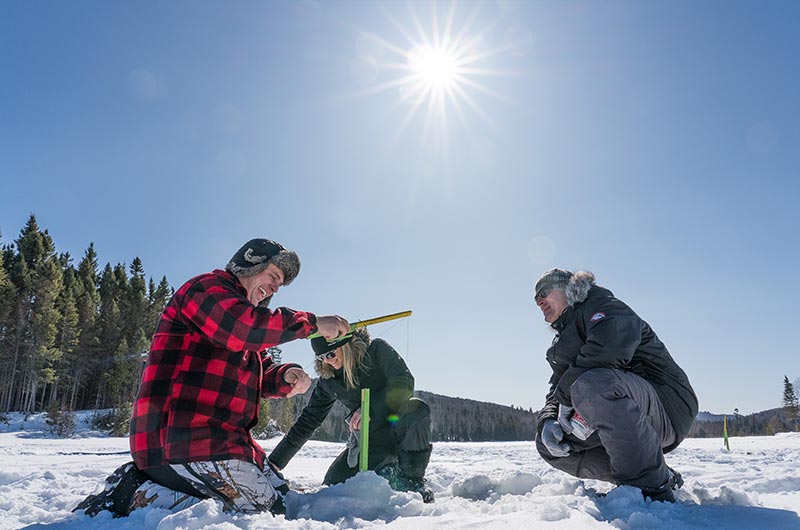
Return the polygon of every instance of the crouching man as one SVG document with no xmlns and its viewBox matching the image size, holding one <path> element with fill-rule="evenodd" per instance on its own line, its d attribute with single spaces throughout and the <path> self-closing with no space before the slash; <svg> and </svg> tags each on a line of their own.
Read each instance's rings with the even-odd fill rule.
<svg viewBox="0 0 800 530">
<path fill-rule="evenodd" d="M 535 302 L 554 331 L 555 337 L 545 356 L 553 371 L 546 403 L 539 413 L 536 446 L 542 458 L 554 467 L 579 478 L 595 479 L 640 488 L 644 497 L 656 501 L 675 502 L 674 490 L 682 486 L 682 476 L 666 465 L 664 455 L 678 446 L 686 436 L 698 411 L 698 401 L 686 375 L 647 323 L 608 290 L 595 284 L 592 272 L 552 269 L 543 274 L 535 286 Z"/>
</svg>

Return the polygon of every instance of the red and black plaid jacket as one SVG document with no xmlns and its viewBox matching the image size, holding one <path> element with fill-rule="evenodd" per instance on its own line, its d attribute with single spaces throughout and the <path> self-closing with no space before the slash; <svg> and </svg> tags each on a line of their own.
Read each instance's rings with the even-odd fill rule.
<svg viewBox="0 0 800 530">
<path fill-rule="evenodd" d="M 133 461 L 142 469 L 194 461 L 240 459 L 262 466 L 265 458 L 263 450 L 252 438 L 250 430 L 257 422 L 260 397 L 283 397 L 292 389 L 283 379 L 284 372 L 295 364 L 279 365 L 258 353 L 271 346 L 306 337 L 317 329 L 314 314 L 283 308 L 272 310 L 250 304 L 245 290 L 235 275 L 222 269 L 190 279 L 174 295 L 167 305 L 156 328 L 130 424 L 130 444 Z"/>
</svg>

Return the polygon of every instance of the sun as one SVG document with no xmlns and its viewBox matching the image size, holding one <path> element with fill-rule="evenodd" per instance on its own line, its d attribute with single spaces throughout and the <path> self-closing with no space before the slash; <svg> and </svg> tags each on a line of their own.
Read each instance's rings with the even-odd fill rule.
<svg viewBox="0 0 800 530">
<path fill-rule="evenodd" d="M 417 117 L 423 117 L 424 130 L 421 140 L 427 140 L 430 133 L 436 131 L 442 139 L 450 128 L 449 120 L 454 117 L 462 128 L 469 129 L 468 115 L 477 115 L 485 124 L 494 127 L 492 120 L 482 108 L 482 102 L 485 97 L 505 99 L 487 84 L 489 78 L 515 74 L 491 67 L 492 57 L 509 50 L 502 45 L 490 49 L 485 46 L 486 36 L 492 27 L 477 27 L 480 5 L 474 3 L 472 13 L 460 18 L 456 16 L 456 2 L 453 1 L 446 13 L 439 13 L 441 2 L 430 2 L 430 17 L 425 17 L 416 12 L 415 4 L 408 3 L 408 22 L 402 23 L 393 15 L 384 11 L 395 31 L 393 36 L 382 36 L 365 31 L 360 38 L 365 48 L 378 50 L 377 58 L 361 57 L 373 67 L 375 74 L 368 87 L 358 92 L 357 96 L 368 96 L 379 93 L 394 94 L 394 100 L 387 108 L 387 113 L 397 111 L 403 115 L 399 125 L 398 136 Z"/>
<path fill-rule="evenodd" d="M 438 47 L 436 48 L 425 45 L 412 49 L 408 55 L 408 65 L 412 73 L 417 77 L 416 81 L 431 89 L 439 89 L 452 88 L 458 78 L 458 65 L 456 57 L 450 50 Z"/>
</svg>

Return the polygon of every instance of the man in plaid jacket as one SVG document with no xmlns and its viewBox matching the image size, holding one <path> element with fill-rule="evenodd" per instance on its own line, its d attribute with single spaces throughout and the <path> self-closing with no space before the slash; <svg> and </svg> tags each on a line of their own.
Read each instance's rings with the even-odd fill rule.
<svg viewBox="0 0 800 530">
<path fill-rule="evenodd" d="M 284 509 L 281 492 L 287 489 L 281 475 L 267 464 L 264 450 L 253 439 L 249 430 L 257 424 L 259 403 L 261 397 L 288 397 L 308 391 L 312 380 L 298 364 L 276 364 L 261 352 L 270 347 L 318 332 L 330 340 L 349 332 L 349 324 L 339 316 L 319 316 L 286 308 L 268 309 L 269 302 L 280 286 L 290 284 L 300 271 L 298 255 L 271 240 L 254 238 L 238 250 L 224 270 L 215 270 L 188 280 L 170 299 L 156 328 L 130 423 L 130 444 L 133 462 L 120 467 L 109 479 L 106 491 L 85 500 L 78 508 L 91 515 L 105 508 L 124 516 L 136 507 L 157 503 L 161 507 L 184 506 L 203 497 L 219 499 L 228 510 L 246 513 L 268 510 L 280 514 Z"/>
</svg>

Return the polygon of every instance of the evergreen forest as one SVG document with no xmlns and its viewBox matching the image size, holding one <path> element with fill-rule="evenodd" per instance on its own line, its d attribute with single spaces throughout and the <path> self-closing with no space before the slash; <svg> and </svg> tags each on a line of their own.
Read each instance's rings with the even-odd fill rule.
<svg viewBox="0 0 800 530">
<path fill-rule="evenodd" d="M 164 276 L 157 282 L 146 276 L 141 260 L 135 256 L 128 265 L 123 263 L 99 265 L 97 252 L 91 242 L 78 262 L 68 253 L 58 253 L 52 237 L 38 226 L 35 216 L 31 215 L 18 236 L 11 244 L 4 244 L 0 253 L 0 411 L 18 411 L 29 413 L 46 410 L 115 409 L 125 414 L 137 391 L 142 365 L 156 321 L 173 292 Z"/>
</svg>

